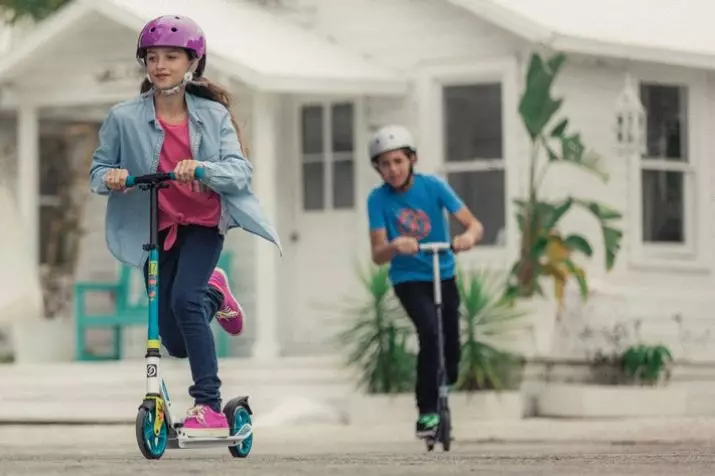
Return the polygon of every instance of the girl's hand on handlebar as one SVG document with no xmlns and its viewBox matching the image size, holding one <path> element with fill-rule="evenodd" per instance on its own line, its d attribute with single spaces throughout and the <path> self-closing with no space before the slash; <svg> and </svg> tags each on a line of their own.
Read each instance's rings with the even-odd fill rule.
<svg viewBox="0 0 715 476">
<path fill-rule="evenodd" d="M 181 160 L 177 165 L 174 171 L 176 178 L 176 180 L 182 183 L 187 183 L 196 180 L 195 175 L 195 170 L 202 165 L 200 162 L 193 160 Z"/>
<path fill-rule="evenodd" d="M 454 252 L 458 252 L 467 251 L 473 247 L 475 243 L 472 237 L 466 234 L 462 234 L 457 236 L 453 239 L 452 246 Z"/>
<path fill-rule="evenodd" d="M 416 254 L 419 250 L 419 246 L 418 242 L 414 237 L 406 236 L 401 236 L 392 240 L 391 244 L 393 248 L 397 253 L 402 254 L 411 255 Z"/>
<path fill-rule="evenodd" d="M 105 174 L 104 178 L 104 182 L 108 189 L 115 191 L 120 191 L 126 189 L 126 180 L 129 175 L 127 169 L 111 169 Z"/>
</svg>

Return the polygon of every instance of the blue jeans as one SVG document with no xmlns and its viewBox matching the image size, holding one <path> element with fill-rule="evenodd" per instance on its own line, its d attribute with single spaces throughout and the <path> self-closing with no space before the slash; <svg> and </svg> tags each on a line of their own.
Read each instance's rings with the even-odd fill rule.
<svg viewBox="0 0 715 476">
<path fill-rule="evenodd" d="M 159 333 L 163 344 L 171 357 L 188 358 L 194 383 L 188 390 L 196 404 L 204 404 L 219 412 L 221 404 L 220 388 L 221 382 L 218 377 L 218 366 L 214 340 L 210 324 L 223 299 L 221 293 L 208 287 L 208 282 L 221 254 L 224 238 L 216 228 L 190 225 L 179 227 L 176 241 L 170 250 L 164 252 L 163 245 L 167 232 L 159 232 Z M 145 284 L 147 279 L 148 263 L 144 266 Z"/>
</svg>

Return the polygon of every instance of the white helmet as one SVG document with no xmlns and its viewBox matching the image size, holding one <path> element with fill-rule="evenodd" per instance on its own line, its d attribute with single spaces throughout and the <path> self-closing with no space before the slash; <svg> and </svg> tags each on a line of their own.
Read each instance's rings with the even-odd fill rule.
<svg viewBox="0 0 715 476">
<path fill-rule="evenodd" d="M 406 148 L 414 152 L 416 151 L 416 145 L 411 134 L 405 127 L 397 125 L 389 125 L 381 128 L 372 135 L 369 142 L 369 152 L 371 160 L 374 162 L 378 156 L 385 152 Z"/>
</svg>

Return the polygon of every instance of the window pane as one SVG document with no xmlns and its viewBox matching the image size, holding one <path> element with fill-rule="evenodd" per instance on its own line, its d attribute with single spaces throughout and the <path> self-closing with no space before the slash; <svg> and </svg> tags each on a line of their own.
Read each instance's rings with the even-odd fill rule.
<svg viewBox="0 0 715 476">
<path fill-rule="evenodd" d="M 354 150 L 353 137 L 353 105 L 349 103 L 344 104 L 337 104 L 332 106 L 332 150 L 336 152 L 351 152 Z"/>
<path fill-rule="evenodd" d="M 303 206 L 304 210 L 321 210 L 325 208 L 324 199 L 325 178 L 324 173 L 324 163 L 303 163 Z"/>
<path fill-rule="evenodd" d="M 662 158 L 687 161 L 687 88 L 676 86 L 649 84 L 642 84 L 640 89 L 642 102 L 647 112 L 647 158 Z"/>
<path fill-rule="evenodd" d="M 679 172 L 643 170 L 642 174 L 643 204 L 643 241 L 648 242 L 684 242 L 684 178 L 683 173 Z"/>
<path fill-rule="evenodd" d="M 333 208 L 352 208 L 354 205 L 354 165 L 352 160 L 347 161 L 341 161 L 333 162 Z"/>
<path fill-rule="evenodd" d="M 505 174 L 503 170 L 489 171 L 459 172 L 447 174 L 447 180 L 455 191 L 484 226 L 484 236 L 480 244 L 495 245 L 504 245 L 505 211 Z M 452 236 L 463 232 L 463 226 L 451 216 L 450 225 Z"/>
<path fill-rule="evenodd" d="M 499 159 L 503 157 L 502 105 L 501 83 L 445 87 L 443 92 L 444 96 L 444 119 L 445 157 L 447 161 L 462 161 L 478 159 Z"/>
<path fill-rule="evenodd" d="M 302 150 L 303 154 L 314 154 L 323 152 L 323 136 L 324 132 L 323 117 L 323 108 L 320 106 L 307 106 L 302 108 L 301 115 L 302 115 L 301 122 Z"/>
</svg>

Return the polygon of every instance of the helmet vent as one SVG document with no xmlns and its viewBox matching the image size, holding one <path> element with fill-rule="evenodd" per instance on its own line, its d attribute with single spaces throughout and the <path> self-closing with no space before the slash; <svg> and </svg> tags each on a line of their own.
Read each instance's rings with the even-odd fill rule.
<svg viewBox="0 0 715 476">
<path fill-rule="evenodd" d="M 171 30 L 172 32 L 176 32 L 177 30 L 177 28 L 176 27 L 172 27 Z"/>
</svg>

